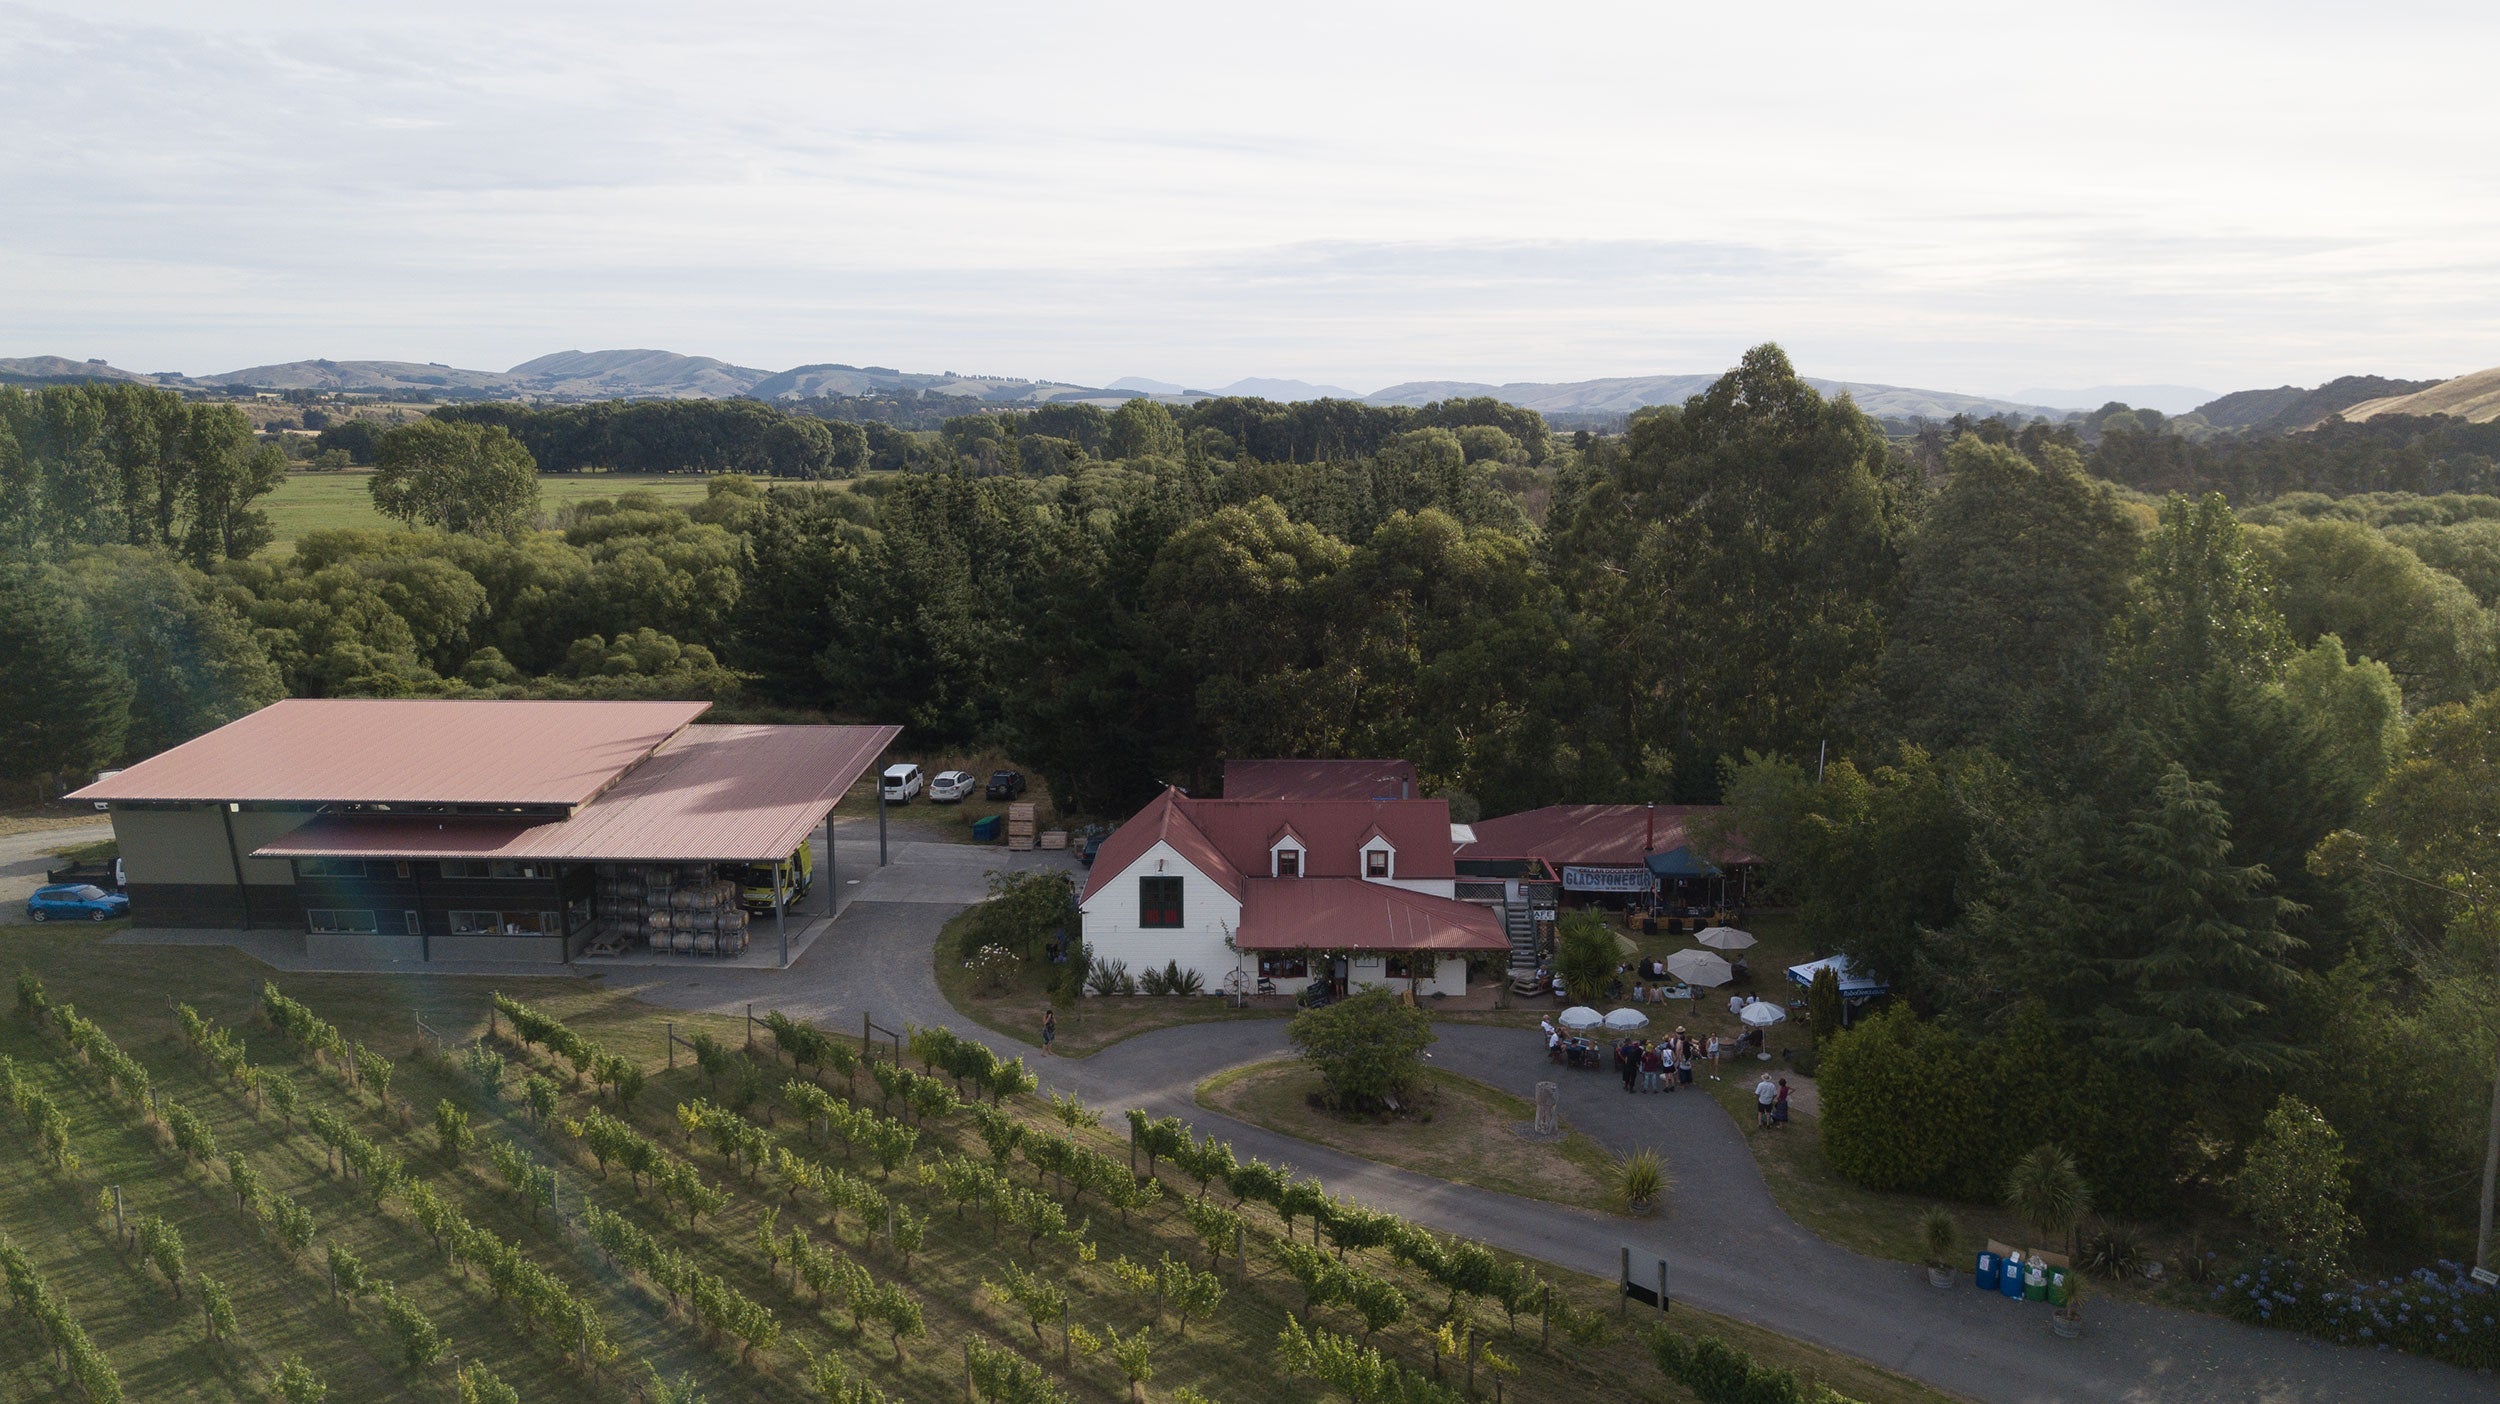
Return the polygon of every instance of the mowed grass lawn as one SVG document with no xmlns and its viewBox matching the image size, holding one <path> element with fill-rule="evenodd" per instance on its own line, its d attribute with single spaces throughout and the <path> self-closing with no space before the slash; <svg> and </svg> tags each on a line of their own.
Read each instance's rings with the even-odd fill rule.
<svg viewBox="0 0 2500 1404">
<path fill-rule="evenodd" d="M 1522 1098 L 1441 1069 L 1425 1069 L 1413 1114 L 1401 1117 L 1345 1116 L 1313 1107 L 1311 1098 L 1322 1086 L 1317 1071 L 1300 1059 L 1281 1059 L 1230 1069 L 1199 1084 L 1194 1097 L 1199 1105 L 1284 1134 L 1439 1178 L 1585 1209 L 1610 1207 L 1616 1163 L 1600 1144 L 1565 1124 L 1561 1142 L 1541 1143 L 1519 1136 L 1517 1128 L 1534 1125 L 1535 1108 Z"/>
<path fill-rule="evenodd" d="M 291 551 L 295 541 L 310 531 L 346 528 L 388 529 L 399 524 L 373 509 L 368 486 L 372 476 L 369 470 L 290 472 L 283 485 L 257 504 L 270 516 L 275 535 L 275 551 Z M 698 475 L 650 475 L 594 474 L 542 476 L 539 480 L 542 506 L 550 511 L 577 501 L 613 497 L 628 491 L 651 491 L 671 503 L 695 503 L 707 496 L 709 479 Z"/>
<path fill-rule="evenodd" d="M 804 1400 L 803 1351 L 833 1352 L 898 1401 L 961 1398 L 964 1342 L 976 1336 L 1014 1348 L 1052 1372 L 1076 1400 L 1119 1400 L 1127 1384 L 1103 1357 L 1062 1367 L 1057 1328 L 1040 1344 L 1021 1315 L 983 1286 L 1026 1260 L 1021 1233 L 1000 1233 L 978 1208 L 959 1214 L 907 1166 L 885 1180 L 864 1154 L 846 1168 L 929 1220 L 928 1244 L 907 1263 L 881 1242 L 863 1243 L 858 1212 L 831 1225 L 813 1192 L 794 1201 L 768 1181 L 757 1183 L 677 1128 L 675 1106 L 713 1091 L 686 1057 L 668 1071 L 662 1020 L 739 1045 L 742 1022 L 650 1008 L 584 980 L 532 979 L 511 992 L 648 1070 L 652 1083 L 629 1115 L 638 1129 L 729 1193 L 728 1205 L 691 1227 L 634 1193 L 621 1171 L 602 1176 L 573 1139 L 517 1115 L 512 1088 L 525 1070 L 565 1082 L 560 1115 L 580 1117 L 595 1104 L 557 1062 L 510 1046 L 502 1094 L 489 1097 L 420 1039 L 474 1039 L 483 1026 L 491 989 L 478 979 L 286 977 L 280 985 L 347 1036 L 398 1061 L 387 1106 L 296 1057 L 258 1014 L 263 968 L 231 951 L 103 946 L 85 931 L 17 927 L 0 935 L 0 969 L 26 968 L 103 1029 L 273 1185 L 311 1207 L 318 1232 L 312 1252 L 293 1259 L 236 1213 L 223 1169 L 184 1165 L 164 1136 L 25 1014 L 0 1012 L 0 1049 L 64 1108 L 81 1165 L 75 1176 L 49 1169 L 16 1127 L 0 1150 L 0 1228 L 25 1250 L 119 1370 L 130 1400 L 261 1400 L 276 1362 L 299 1352 L 343 1400 L 449 1399 L 450 1365 L 405 1366 L 371 1298 L 353 1309 L 328 1299 L 322 1244 L 345 1245 L 435 1321 L 452 1352 L 489 1363 L 529 1400 L 628 1399 L 650 1384 L 649 1366 L 691 1377 L 710 1399 Z M 448 1270 L 402 1204 L 377 1208 L 360 1185 L 334 1177 L 300 1114 L 292 1131 L 212 1072 L 182 1037 L 170 1006 L 177 996 L 243 1036 L 254 1064 L 288 1073 L 307 1096 L 404 1160 L 409 1170 L 593 1304 L 619 1355 L 591 1381 L 564 1360 L 567 1341 L 519 1322 L 477 1273 L 465 1279 Z M 1179 1333 L 1169 1312 L 1154 1331 L 1152 1402 L 1188 1385 L 1220 1404 L 1290 1404 L 1327 1397 L 1316 1382 L 1279 1376 L 1273 1343 L 1302 1296 L 1267 1246 L 1283 1227 L 1251 1205 L 1248 1273 L 1226 1255 L 1220 1309 Z M 1073 1205 L 1068 1218 L 1100 1253 L 1089 1265 L 1067 1244 L 1041 1246 L 1032 1266 L 1065 1288 L 1077 1323 L 1127 1333 L 1147 1324 L 1153 1306 L 1117 1285 L 1111 1261 L 1208 1260 L 1175 1203 L 1194 1188 L 1167 1174 L 1164 1203 L 1121 1219 L 1096 1201 Z M 748 1360 L 601 1257 L 575 1225 L 586 1202 L 614 1211 L 775 1313 L 783 1334 Z M 1602 1346 L 1539 1345 L 1533 1320 L 1506 1331 L 1497 1307 L 1477 1306 L 1475 1324 L 1524 1369 L 1507 1391 L 1518 1399 L 1686 1403 L 1690 1395 L 1662 1381 L 1638 1336 L 1616 1328 Z M 900 1363 L 882 1332 L 857 1333 L 839 1305 L 819 1305 L 770 1265 L 757 1239 L 768 1214 L 915 1295 L 928 1326 Z M 163 1216 L 183 1233 L 189 1265 L 234 1287 L 242 1340 L 206 1343 L 194 1284 L 181 1301 L 114 1239 L 98 1195 L 117 1184 L 129 1213 Z M 1945 1397 L 1871 1367 L 1757 1330 L 1678 1311 L 1678 1330 L 1716 1330 L 1765 1358 L 1813 1371 L 1855 1399 L 1924 1403 Z M 508 1138 L 558 1173 L 563 1225 L 524 1210 L 487 1166 L 486 1144 Z M 1402 1364 L 1429 1369 L 1428 1331 L 1443 1294 L 1375 1252 L 1364 1265 L 1401 1285 L 1414 1310 L 1377 1339 Z M 22 1329 L 0 1342 L 0 1398 L 65 1398 L 44 1348 Z M 987 1153 L 965 1113 L 927 1118 L 914 1161 Z M 470 1110 L 480 1145 L 455 1164 L 437 1150 L 430 1111 L 446 1097 Z M 767 1134 L 793 1152 L 843 1168 L 843 1154 L 783 1115 Z M 1608 1283 L 1570 1275 L 1562 1283 L 1582 1309 L 1613 1315 Z M 1077 1139 L 1108 1156 L 1126 1157 L 1118 1133 L 1089 1127 Z M 1030 1127 L 1058 1129 L 1039 1105 L 1025 1098 L 1010 1106 Z M 1010 1158 L 1013 1182 L 1065 1195 Z M 1321 1308 L 1322 1325 L 1360 1332 L 1339 1309 Z M 878 1100 L 865 1076 L 853 1097 Z M 777 1086 L 787 1069 L 760 1069 Z"/>
</svg>

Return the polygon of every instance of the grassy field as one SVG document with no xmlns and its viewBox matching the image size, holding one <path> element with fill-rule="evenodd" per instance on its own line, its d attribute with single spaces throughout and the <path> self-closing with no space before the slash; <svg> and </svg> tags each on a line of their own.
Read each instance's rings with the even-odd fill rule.
<svg viewBox="0 0 2500 1404">
<path fill-rule="evenodd" d="M 897 1400 L 961 1398 L 964 1344 L 977 1335 L 1032 1356 L 1080 1400 L 1120 1398 L 1126 1382 L 1101 1356 L 1062 1367 L 1058 1329 L 1036 1333 L 989 1287 L 1025 1256 L 1019 1234 L 1000 1235 L 977 1209 L 958 1215 L 909 1164 L 884 1181 L 864 1156 L 847 1168 L 929 1222 L 928 1244 L 907 1263 L 882 1241 L 863 1243 L 860 1213 L 829 1225 L 814 1191 L 797 1200 L 746 1175 L 677 1128 L 676 1104 L 713 1091 L 684 1054 L 669 1071 L 660 1012 L 577 980 L 529 980 L 523 998 L 648 1071 L 651 1084 L 628 1114 L 637 1129 L 729 1194 L 727 1204 L 691 1228 L 636 1193 L 621 1171 L 602 1175 L 572 1138 L 516 1114 L 513 1087 L 524 1071 L 565 1083 L 559 1116 L 582 1117 L 595 1103 L 562 1064 L 512 1045 L 498 1095 L 487 1095 L 434 1048 L 478 1036 L 490 1001 L 482 981 L 396 977 L 291 977 L 285 991 L 398 1065 L 385 1102 L 296 1057 L 256 1012 L 262 969 L 230 951 L 99 946 L 85 933 L 14 928 L 0 935 L 0 964 L 35 972 L 55 1004 L 72 1001 L 149 1071 L 154 1088 L 206 1119 L 223 1149 L 242 1151 L 271 1185 L 312 1208 L 318 1237 L 308 1254 L 292 1258 L 238 1213 L 224 1170 L 185 1163 L 134 1100 L 110 1096 L 57 1033 L 20 1012 L 0 1015 L 0 1050 L 64 1109 L 80 1164 L 73 1174 L 49 1168 L 19 1134 L 0 1153 L 0 1228 L 26 1253 L 118 1369 L 131 1400 L 259 1400 L 275 1362 L 298 1353 L 331 1385 L 331 1399 L 449 1399 L 450 1365 L 405 1366 L 371 1296 L 352 1308 L 328 1299 L 323 1245 L 346 1246 L 435 1322 L 453 1353 L 489 1364 L 531 1400 L 630 1398 L 654 1366 L 718 1399 L 808 1399 L 802 1351 L 832 1352 Z M 566 1360 L 567 1335 L 522 1325 L 485 1279 L 448 1270 L 399 1196 L 379 1207 L 360 1185 L 333 1176 L 303 1113 L 290 1126 L 210 1069 L 180 1035 L 166 990 L 243 1036 L 254 1064 L 288 1073 L 306 1097 L 404 1161 L 409 1173 L 592 1303 L 617 1354 L 588 1379 Z M 1301 1295 L 1265 1245 L 1282 1227 L 1251 1205 L 1248 1271 L 1226 1254 L 1221 1309 L 1179 1332 L 1169 1311 L 1154 1330 L 1152 1400 L 1186 1385 L 1219 1402 L 1320 1400 L 1316 1382 L 1277 1376 L 1273 1341 Z M 1191 1187 L 1172 1179 L 1164 1203 L 1121 1222 L 1097 1202 L 1068 1213 L 1093 1253 L 1043 1244 L 1033 1268 L 1065 1289 L 1072 1318 L 1092 1329 L 1145 1327 L 1153 1306 L 1116 1283 L 1112 1261 L 1208 1260 L 1176 1206 Z M 585 1203 L 613 1211 L 774 1313 L 782 1334 L 743 1361 L 736 1341 L 696 1325 L 649 1285 L 604 1262 L 577 1226 Z M 1512 1397 L 1602 1402 L 1690 1398 L 1661 1380 L 1638 1339 L 1616 1328 L 1602 1346 L 1540 1345 L 1533 1320 L 1508 1333 L 1497 1308 L 1477 1307 L 1474 1323 L 1523 1368 Z M 766 1259 L 757 1230 L 798 1228 L 921 1303 L 927 1328 L 899 1364 L 882 1331 L 859 1335 L 839 1306 L 817 1304 Z M 180 1300 L 115 1237 L 98 1195 L 117 1185 L 129 1214 L 162 1216 L 182 1232 L 191 1274 L 206 1273 L 234 1287 L 241 1339 L 205 1342 L 195 1281 Z M 1677 1330 L 1716 1330 L 1767 1359 L 1813 1371 L 1856 1399 L 1923 1403 L 1944 1397 L 1870 1367 L 1753 1329 L 1679 1311 Z M 1376 1252 L 1365 1266 L 1399 1283 L 1416 1310 L 1377 1339 L 1391 1357 L 1423 1370 L 1442 1294 Z M 508 1138 L 558 1175 L 560 1215 L 527 1212 L 486 1167 L 485 1144 Z M 49 1352 L 21 1330 L 0 1344 L 0 1398 L 55 1397 Z M 965 1115 L 933 1113 L 920 1128 L 916 1164 L 956 1152 L 987 1158 Z M 469 1110 L 480 1146 L 454 1162 L 439 1151 L 429 1117 L 442 1099 Z M 811 1161 L 842 1162 L 787 1116 L 765 1136 Z M 668 1012 L 681 1033 L 709 1030 L 735 1050 L 741 1022 Z M 1575 1277 L 1562 1284 L 1583 1310 L 1612 1314 L 1607 1284 Z M 1091 1128 L 1078 1138 L 1106 1155 L 1125 1156 L 1119 1137 Z M 1026 1098 L 1013 1111 L 1034 1127 L 1056 1125 Z M 1323 1325 L 1349 1330 L 1342 1310 L 1322 1309 Z M 1015 1183 L 1039 1185 L 1010 1160 Z"/>
<path fill-rule="evenodd" d="M 1416 1115 L 1399 1118 L 1347 1117 L 1314 1109 L 1309 1098 L 1320 1089 L 1319 1074 L 1299 1059 L 1281 1059 L 1228 1070 L 1199 1084 L 1194 1098 L 1202 1106 L 1284 1134 L 1434 1177 L 1585 1209 L 1604 1206 L 1612 1194 L 1613 1158 L 1593 1140 L 1567 1126 L 1559 1144 L 1538 1144 L 1515 1134 L 1518 1127 L 1534 1124 L 1534 1106 L 1514 1095 L 1447 1071 L 1426 1068 Z"/>
<path fill-rule="evenodd" d="M 373 509 L 368 489 L 370 470 L 291 472 L 282 486 L 258 504 L 269 515 L 275 532 L 275 550 L 290 551 L 296 539 L 313 530 L 345 528 L 387 529 L 398 524 Z M 671 503 L 701 502 L 708 492 L 708 479 L 694 475 L 547 475 L 539 480 L 542 504 L 550 511 L 576 501 L 614 496 L 627 491 L 652 491 Z"/>
</svg>

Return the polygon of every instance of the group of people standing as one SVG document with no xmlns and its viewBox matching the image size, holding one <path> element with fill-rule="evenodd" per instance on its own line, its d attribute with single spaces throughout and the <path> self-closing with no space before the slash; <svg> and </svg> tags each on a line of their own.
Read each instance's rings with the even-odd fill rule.
<svg viewBox="0 0 2500 1404">
<path fill-rule="evenodd" d="M 1715 1080 L 1720 1056 L 1720 1040 L 1714 1035 L 1705 1040 L 1695 1040 L 1680 1027 L 1669 1037 L 1651 1042 L 1627 1037 L 1614 1046 L 1614 1060 L 1626 1092 L 1671 1092 L 1694 1081 L 1696 1064 L 1707 1063 Z"/>
</svg>

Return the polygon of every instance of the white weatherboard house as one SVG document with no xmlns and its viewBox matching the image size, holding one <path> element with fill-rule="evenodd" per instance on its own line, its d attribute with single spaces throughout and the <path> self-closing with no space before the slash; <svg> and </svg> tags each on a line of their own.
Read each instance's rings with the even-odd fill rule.
<svg viewBox="0 0 2500 1404">
<path fill-rule="evenodd" d="M 1314 981 L 1333 982 L 1341 992 L 1383 984 L 1425 995 L 1465 993 L 1469 954 L 1506 952 L 1509 946 L 1494 912 L 1455 899 L 1454 843 L 1446 801 L 1423 799 L 1198 799 L 1169 788 L 1104 841 L 1080 902 L 1087 952 L 1099 962 L 1122 962 L 1133 975 L 1172 964 L 1197 973 L 1210 995 L 1267 981 L 1278 994 L 1297 994 Z"/>
</svg>

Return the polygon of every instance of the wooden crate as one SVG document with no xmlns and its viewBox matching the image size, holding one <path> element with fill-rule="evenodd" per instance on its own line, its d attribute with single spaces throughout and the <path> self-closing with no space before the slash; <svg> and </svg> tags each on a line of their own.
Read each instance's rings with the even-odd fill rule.
<svg viewBox="0 0 2500 1404">
<path fill-rule="evenodd" d="M 1031 835 L 1009 835 L 1006 846 L 1009 851 L 1021 852 L 1033 850 L 1035 843 Z"/>
<path fill-rule="evenodd" d="M 1068 845 L 1068 833 L 1064 830 L 1050 830 L 1039 834 L 1039 848 L 1046 850 L 1064 850 Z"/>
</svg>

